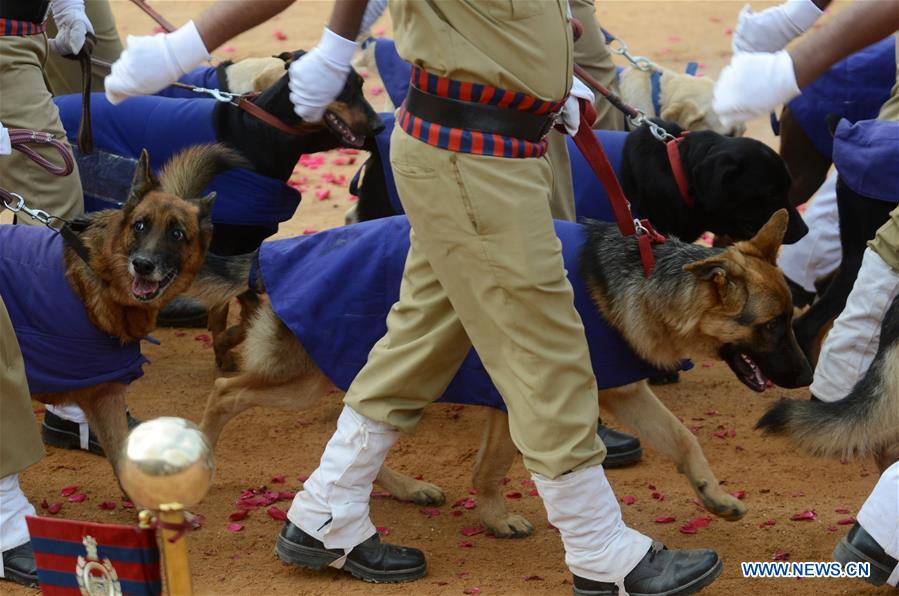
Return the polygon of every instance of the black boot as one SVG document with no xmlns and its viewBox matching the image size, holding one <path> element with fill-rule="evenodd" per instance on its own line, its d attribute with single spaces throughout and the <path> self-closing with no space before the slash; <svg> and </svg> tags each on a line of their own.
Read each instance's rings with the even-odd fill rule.
<svg viewBox="0 0 899 596">
<path fill-rule="evenodd" d="M 380 543 L 380 535 L 376 533 L 352 549 L 348 555 L 342 569 L 359 579 L 376 583 L 396 583 L 414 580 L 426 575 L 427 566 L 424 554 L 417 549 Z M 345 555 L 342 549 L 326 549 L 322 543 L 287 520 L 277 539 L 275 553 L 284 562 L 316 570 L 324 568 Z"/>
<path fill-rule="evenodd" d="M 2 559 L 5 578 L 22 585 L 33 588 L 38 586 L 38 579 L 36 566 L 31 543 L 29 542 L 2 552 Z"/>
<path fill-rule="evenodd" d="M 655 543 L 636 566 L 624 579 L 624 586 L 629 596 L 683 596 L 697 592 L 714 581 L 722 571 L 722 564 L 717 554 L 713 551 L 705 549 L 668 551 L 661 543 Z M 589 580 L 575 575 L 573 579 L 573 592 L 575 596 L 617 596 L 618 587 L 612 583 Z"/>
<path fill-rule="evenodd" d="M 838 544 L 831 557 L 845 566 L 847 562 L 868 562 L 870 566 L 870 576 L 862 579 L 874 585 L 879 586 L 885 584 L 897 564 L 897 559 L 890 556 L 883 549 L 867 532 L 857 521 L 845 537 Z"/>
<path fill-rule="evenodd" d="M 77 450 L 81 449 L 79 424 L 62 418 L 47 410 L 44 415 L 41 433 L 44 444 L 60 448 Z M 89 431 L 89 443 L 88 452 L 101 456 L 106 456 L 94 433 Z M 126 412 L 129 431 L 142 422 L 131 416 L 130 412 Z"/>
<path fill-rule="evenodd" d="M 634 436 L 629 435 L 606 426 L 600 420 L 597 433 L 606 447 L 607 453 L 602 465 L 606 468 L 612 468 L 621 467 L 633 464 L 639 461 L 642 456 L 642 450 L 640 439 Z"/>
</svg>

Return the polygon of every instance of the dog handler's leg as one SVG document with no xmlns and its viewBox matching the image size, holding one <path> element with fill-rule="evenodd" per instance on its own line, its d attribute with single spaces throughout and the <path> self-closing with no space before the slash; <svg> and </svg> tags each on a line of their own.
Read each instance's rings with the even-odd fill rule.
<svg viewBox="0 0 899 596">
<path fill-rule="evenodd" d="M 507 512 L 502 481 L 507 474 L 518 451 L 511 438 L 507 416 L 499 410 L 489 408 L 480 448 L 473 468 L 473 486 L 477 490 L 479 511 L 481 522 L 498 537 L 503 538 L 529 536 L 533 531 L 533 525 L 523 516 Z"/>
<path fill-rule="evenodd" d="M 600 392 L 600 404 L 609 410 L 620 421 L 646 439 L 652 446 L 674 462 L 679 471 L 687 476 L 694 490 L 709 512 L 729 520 L 738 520 L 746 514 L 746 507 L 742 502 L 723 490 L 710 467 L 696 438 L 665 406 L 652 391 L 644 380 L 630 385 Z"/>
</svg>

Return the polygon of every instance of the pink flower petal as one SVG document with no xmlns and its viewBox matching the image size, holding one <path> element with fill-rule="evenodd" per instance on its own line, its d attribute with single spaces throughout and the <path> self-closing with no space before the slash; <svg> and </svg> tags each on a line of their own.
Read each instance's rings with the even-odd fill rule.
<svg viewBox="0 0 899 596">
<path fill-rule="evenodd" d="M 307 228 L 302 231 L 302 235 L 309 235 L 317 233 L 317 229 Z"/>
<path fill-rule="evenodd" d="M 472 595 L 476 595 L 481 593 L 481 589 L 478 587 L 470 587 L 463 590 L 463 594 Z"/>
<path fill-rule="evenodd" d="M 244 529 L 244 525 L 237 523 L 232 523 L 228 524 L 227 529 L 229 532 L 236 533 L 241 531 Z"/>
<path fill-rule="evenodd" d="M 287 520 L 287 516 L 284 511 L 275 506 L 269 506 L 266 510 L 269 516 L 276 520 L 283 521 Z"/>
<path fill-rule="evenodd" d="M 649 490 L 654 491 L 656 490 L 656 486 L 652 484 L 648 484 L 647 487 Z"/>
<path fill-rule="evenodd" d="M 834 510 L 837 513 L 843 514 L 847 514 L 850 512 L 849 509 L 845 508 L 838 508 Z"/>
<path fill-rule="evenodd" d="M 839 525 L 851 525 L 855 523 L 856 519 L 853 517 L 849 517 L 847 518 L 841 519 L 837 521 L 838 526 Z"/>
<path fill-rule="evenodd" d="M 790 497 L 801 497 L 805 496 L 805 493 L 802 491 L 798 491 L 791 493 Z"/>
<path fill-rule="evenodd" d="M 48 513 L 56 515 L 54 514 L 58 513 L 62 508 L 62 503 L 52 503 L 54 504 L 50 504 L 47 508 Z"/>
<path fill-rule="evenodd" d="M 685 525 L 679 528 L 680 533 L 687 534 L 694 534 L 698 533 L 698 528 L 695 527 L 688 524 Z"/>
<path fill-rule="evenodd" d="M 484 532 L 484 528 L 479 525 L 472 527 L 464 527 L 460 530 L 461 534 L 467 537 L 470 537 Z"/>
<path fill-rule="evenodd" d="M 759 524 L 759 527 L 762 528 L 775 525 L 776 524 L 776 520 L 772 519 L 768 519 Z"/>
<path fill-rule="evenodd" d="M 506 493 L 506 497 L 510 499 L 518 499 L 522 498 L 522 493 L 521 493 L 517 491 L 513 491 Z"/>
<path fill-rule="evenodd" d="M 288 39 L 287 35 L 282 31 L 280 30 L 274 30 L 273 35 L 276 39 L 280 41 L 284 41 Z"/>
<path fill-rule="evenodd" d="M 790 520 L 795 521 L 812 521 L 817 519 L 817 513 L 813 510 L 807 510 L 802 512 L 794 514 L 790 517 Z"/>
<path fill-rule="evenodd" d="M 789 560 L 790 556 L 789 552 L 781 550 L 777 550 L 772 554 L 772 559 L 776 561 L 782 561 Z"/>
<path fill-rule="evenodd" d="M 380 536 L 387 536 L 391 533 L 389 527 L 376 527 L 376 530 Z"/>
<path fill-rule="evenodd" d="M 441 513 L 439 509 L 433 508 L 422 508 L 418 511 L 427 517 L 431 518 L 439 516 Z"/>
<path fill-rule="evenodd" d="M 135 505 L 132 501 L 128 500 L 123 500 L 121 504 L 122 508 L 125 509 L 134 509 Z"/>
<path fill-rule="evenodd" d="M 370 90 L 371 95 L 376 96 L 378 96 L 384 92 L 384 88 L 380 86 L 372 86 Z"/>
<path fill-rule="evenodd" d="M 320 189 L 315 192 L 315 195 L 318 200 L 327 200 L 330 196 L 330 190 L 328 189 Z"/>
<path fill-rule="evenodd" d="M 461 548 L 472 548 L 475 546 L 474 542 L 467 540 L 462 540 L 461 542 L 460 540 L 458 547 Z"/>
<path fill-rule="evenodd" d="M 665 498 L 664 494 L 658 491 L 654 491 L 651 495 L 653 499 L 660 501 L 664 501 L 666 499 Z"/>
<path fill-rule="evenodd" d="M 237 49 L 233 46 L 225 46 L 221 48 L 221 51 L 225 53 L 234 53 Z"/>
<path fill-rule="evenodd" d="M 285 475 L 281 474 L 276 474 L 278 475 L 274 475 L 270 478 L 272 483 L 281 484 L 285 482 Z"/>
<path fill-rule="evenodd" d="M 629 506 L 630 505 L 634 504 L 636 501 L 636 497 L 635 497 L 631 495 L 625 495 L 620 499 L 624 504 Z"/>
<path fill-rule="evenodd" d="M 47 500 L 45 499 L 43 499 L 40 504 L 40 507 L 45 510 L 49 508 L 49 504 Z"/>
<path fill-rule="evenodd" d="M 744 499 L 746 495 L 746 491 L 744 490 L 739 490 L 730 493 L 731 495 L 740 500 Z"/>
<path fill-rule="evenodd" d="M 524 581 L 542 581 L 545 579 L 544 578 L 538 575 L 529 575 L 531 576 L 526 576 L 524 577 Z"/>
<path fill-rule="evenodd" d="M 675 516 L 660 516 L 655 518 L 655 523 L 665 524 L 667 523 L 671 523 L 677 520 Z"/>
<path fill-rule="evenodd" d="M 98 507 L 103 510 L 113 510 L 117 508 L 117 504 L 113 501 L 104 501 L 100 503 L 99 503 Z"/>
<path fill-rule="evenodd" d="M 61 488 L 60 495 L 64 497 L 68 497 L 75 493 L 79 488 L 75 485 L 72 485 Z"/>
<path fill-rule="evenodd" d="M 81 503 L 87 499 L 87 495 L 84 493 L 78 493 L 72 495 L 68 497 L 68 501 L 74 503 Z"/>
<path fill-rule="evenodd" d="M 245 519 L 249 514 L 249 510 L 240 510 L 229 515 L 229 520 L 233 522 L 239 521 Z"/>
<path fill-rule="evenodd" d="M 153 32 L 155 34 L 160 33 L 164 34 L 168 32 L 161 26 L 158 25 L 154 27 Z"/>
<path fill-rule="evenodd" d="M 383 491 L 373 491 L 370 495 L 372 499 L 387 499 L 392 498 L 391 492 Z"/>
<path fill-rule="evenodd" d="M 538 489 L 534 488 L 533 488 L 529 490 L 527 494 L 530 496 L 539 496 L 539 492 Z"/>
</svg>

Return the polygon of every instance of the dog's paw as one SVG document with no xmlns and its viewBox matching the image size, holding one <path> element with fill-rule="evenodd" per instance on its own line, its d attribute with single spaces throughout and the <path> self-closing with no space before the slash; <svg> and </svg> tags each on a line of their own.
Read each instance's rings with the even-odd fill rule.
<svg viewBox="0 0 899 596">
<path fill-rule="evenodd" d="M 446 500 L 445 494 L 440 487 L 430 483 L 417 480 L 401 491 L 393 490 L 393 496 L 402 501 L 410 501 L 418 505 L 429 506 L 439 506 L 444 504 Z"/>
<path fill-rule="evenodd" d="M 233 351 L 229 350 L 220 356 L 216 354 L 216 366 L 223 372 L 236 372 L 238 368 L 237 360 Z"/>
<path fill-rule="evenodd" d="M 534 529 L 533 525 L 522 515 L 508 513 L 496 519 L 486 519 L 482 517 L 482 522 L 488 530 L 492 532 L 497 538 L 522 538 L 531 535 Z"/>
<path fill-rule="evenodd" d="M 740 519 L 747 513 L 747 507 L 743 502 L 731 495 L 725 494 L 716 499 L 707 499 L 704 504 L 707 510 L 712 513 L 729 521 L 735 521 Z"/>
</svg>

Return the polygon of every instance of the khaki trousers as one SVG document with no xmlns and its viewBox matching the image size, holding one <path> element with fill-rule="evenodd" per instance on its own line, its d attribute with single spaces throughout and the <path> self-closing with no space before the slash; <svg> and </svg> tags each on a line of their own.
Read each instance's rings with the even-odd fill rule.
<svg viewBox="0 0 899 596">
<path fill-rule="evenodd" d="M 582 67 L 596 80 L 617 94 L 618 88 L 616 69 L 595 16 L 595 7 L 594 0 L 568 0 L 574 17 L 580 21 L 584 29 L 584 33 L 574 44 L 574 62 Z M 597 113 L 597 119 L 594 125 L 594 129 L 613 130 L 624 130 L 624 115 L 602 96 L 597 92 L 594 103 Z"/>
<path fill-rule="evenodd" d="M 24 364 L 14 331 L 5 306 L 0 298 L 0 479 L 20 472 L 40 459 L 44 453 L 42 442 L 38 432 L 25 373 Z"/>
<path fill-rule="evenodd" d="M 65 133 L 56 107 L 43 75 L 43 68 L 49 50 L 46 35 L 40 34 L 25 37 L 0 36 L 0 120 L 6 128 L 23 128 L 49 132 L 65 141 Z M 83 196 L 77 169 L 67 177 L 54 176 L 19 152 L 14 150 L 12 155 L 0 158 L 0 187 L 21 194 L 28 204 L 60 217 L 71 218 L 83 212 Z M 60 163 L 60 158 L 54 149 L 34 144 L 32 148 L 55 163 Z M 19 223 L 41 225 L 26 217 L 19 217 Z"/>
<path fill-rule="evenodd" d="M 550 218 L 549 197 L 553 174 L 549 159 L 506 159 L 449 152 L 419 142 L 396 126 L 391 141 L 391 161 L 400 197 L 413 229 L 398 302 L 391 309 L 387 319 L 387 333 L 378 341 L 344 398 L 347 405 L 364 415 L 411 433 L 421 417 L 424 408 L 442 394 L 473 344 L 508 407 L 511 435 L 529 470 L 551 478 L 602 462 L 606 451 L 596 432 L 598 412 L 597 392 L 582 323 L 573 305 L 573 292 L 565 274 L 560 244 Z"/>
<path fill-rule="evenodd" d="M 109 0 L 85 0 L 85 11 L 94 29 L 97 41 L 91 56 L 110 64 L 117 60 L 123 49 L 110 6 Z M 54 95 L 81 93 L 81 71 L 77 61 L 66 59 L 51 51 L 45 67 L 45 73 L 50 89 Z M 109 71 L 96 65 L 93 67 L 92 92 L 104 92 L 104 79 Z M 56 27 L 51 16 L 47 22 L 47 36 L 51 38 L 56 35 Z"/>
</svg>

